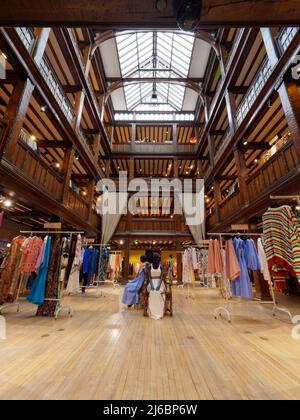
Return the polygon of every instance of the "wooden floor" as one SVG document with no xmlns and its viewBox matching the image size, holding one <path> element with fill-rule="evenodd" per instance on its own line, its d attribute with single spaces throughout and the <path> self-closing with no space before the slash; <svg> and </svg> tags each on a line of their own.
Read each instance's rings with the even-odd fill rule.
<svg viewBox="0 0 300 420">
<path fill-rule="evenodd" d="M 105 297 L 96 298 L 93 293 L 68 299 L 75 309 L 74 318 L 61 317 L 58 321 L 34 317 L 34 307 L 28 304 L 22 305 L 22 310 L 18 315 L 11 309 L 5 313 L 7 321 L 7 341 L 0 341 L 0 399 L 149 399 L 300 399 L 300 341 L 293 340 L 291 336 L 292 325 L 272 318 L 270 307 L 250 304 L 234 304 L 232 325 L 213 318 L 212 313 L 219 301 L 216 291 L 197 290 L 195 300 L 186 300 L 184 291 L 175 290 L 174 317 L 158 321 L 153 321 L 142 316 L 141 312 L 121 309 L 119 303 L 121 290 L 105 289 Z M 287 302 L 295 315 L 300 314 L 300 299 L 289 298 Z"/>
</svg>

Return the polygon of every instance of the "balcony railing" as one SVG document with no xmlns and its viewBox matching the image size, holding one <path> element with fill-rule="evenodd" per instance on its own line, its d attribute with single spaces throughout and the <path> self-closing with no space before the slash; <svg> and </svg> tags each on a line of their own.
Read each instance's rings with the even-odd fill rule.
<svg viewBox="0 0 300 420">
<path fill-rule="evenodd" d="M 66 96 L 63 89 L 50 64 L 45 56 L 41 59 L 40 69 L 42 74 L 50 89 L 57 101 L 65 115 L 71 124 L 73 123 L 75 116 L 71 104 L 69 100 Z"/>
<path fill-rule="evenodd" d="M 229 127 L 228 129 L 222 140 L 219 145 L 216 151 L 215 156 L 215 163 L 217 162 L 224 151 L 227 147 L 232 137 L 232 135 Z"/>
<path fill-rule="evenodd" d="M 227 197 L 227 198 L 220 206 L 220 215 L 221 221 L 225 219 L 230 215 L 241 208 L 242 204 L 240 192 L 239 190 L 233 194 Z"/>
<path fill-rule="evenodd" d="M 248 178 L 247 182 L 249 195 L 249 202 L 251 203 L 269 196 L 275 189 L 284 186 L 284 183 L 294 177 L 298 176 L 300 157 L 298 155 L 291 139 L 282 147 L 252 175 Z M 220 218 L 222 223 L 225 223 L 229 216 L 241 209 L 242 205 L 241 196 L 239 191 L 238 191 L 227 198 L 220 206 Z M 217 221 L 215 211 L 207 217 L 207 228 L 210 230 L 216 225 Z"/>
<path fill-rule="evenodd" d="M 281 30 L 277 38 L 278 43 L 281 51 L 283 53 L 287 50 L 292 41 L 296 35 L 298 33 L 299 29 L 298 27 L 286 27 Z"/>
<path fill-rule="evenodd" d="M 81 216 L 82 219 L 87 220 L 89 212 L 89 207 L 87 202 L 75 192 L 70 188 L 69 188 L 66 199 L 65 206 L 75 213 Z"/>
<path fill-rule="evenodd" d="M 158 155 L 165 153 L 170 155 L 175 153 L 182 154 L 186 153 L 191 154 L 195 153 L 196 144 L 182 144 L 173 142 L 167 143 L 155 143 L 131 142 L 133 143 L 121 144 L 112 144 L 112 153 L 130 153 L 143 154 L 141 153 Z"/>
<path fill-rule="evenodd" d="M 28 27 L 16 27 L 16 31 L 18 34 L 28 52 L 31 53 L 32 50 L 36 39 L 36 37 L 32 29 Z"/>
<path fill-rule="evenodd" d="M 269 189 L 284 178 L 289 176 L 289 175 L 299 164 L 299 159 L 291 139 L 285 145 L 264 164 L 247 180 L 250 200 L 253 200 L 264 194 L 265 191 Z"/>
<path fill-rule="evenodd" d="M 247 92 L 238 109 L 236 113 L 236 121 L 238 126 L 240 126 L 250 110 L 258 96 L 269 79 L 271 75 L 273 68 L 268 58 L 264 62 L 262 66 L 251 85 Z"/>
<path fill-rule="evenodd" d="M 46 164 L 36 151 L 35 151 L 20 138 L 16 148 L 12 157 L 9 158 L 12 164 L 21 170 L 25 177 L 29 178 L 32 182 L 49 194 L 58 201 L 60 201 L 62 197 L 63 187 L 63 177 L 53 169 Z"/>
</svg>

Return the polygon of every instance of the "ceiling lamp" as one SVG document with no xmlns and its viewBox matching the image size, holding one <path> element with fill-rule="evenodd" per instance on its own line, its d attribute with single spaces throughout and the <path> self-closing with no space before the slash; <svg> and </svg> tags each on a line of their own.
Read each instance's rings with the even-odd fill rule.
<svg viewBox="0 0 300 420">
<path fill-rule="evenodd" d="M 202 7 L 202 0 L 173 0 L 173 5 L 174 11 L 179 29 L 187 31 L 196 31 L 199 26 L 201 17 Z"/>
<path fill-rule="evenodd" d="M 13 204 L 11 200 L 10 199 L 6 199 L 3 203 L 4 206 L 8 208 L 12 207 Z"/>
</svg>

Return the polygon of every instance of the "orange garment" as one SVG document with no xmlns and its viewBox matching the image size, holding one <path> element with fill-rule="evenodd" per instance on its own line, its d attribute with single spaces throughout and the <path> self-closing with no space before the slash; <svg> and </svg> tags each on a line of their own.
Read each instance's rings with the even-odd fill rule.
<svg viewBox="0 0 300 420">
<path fill-rule="evenodd" d="M 240 267 L 236 253 L 234 247 L 232 240 L 228 240 L 226 243 L 226 272 L 227 278 L 231 281 L 235 281 L 240 276 L 241 272 Z"/>
<path fill-rule="evenodd" d="M 36 270 L 36 263 L 42 247 L 43 245 L 43 241 L 42 239 L 37 237 L 32 237 L 34 238 L 28 238 L 24 243 L 21 249 L 23 256 L 20 268 L 20 272 L 23 273 L 28 273 L 35 272 Z"/>
<path fill-rule="evenodd" d="M 223 262 L 221 254 L 220 245 L 219 239 L 218 241 L 217 238 L 214 242 L 214 253 L 215 269 L 215 273 L 222 273 L 223 271 Z"/>
</svg>

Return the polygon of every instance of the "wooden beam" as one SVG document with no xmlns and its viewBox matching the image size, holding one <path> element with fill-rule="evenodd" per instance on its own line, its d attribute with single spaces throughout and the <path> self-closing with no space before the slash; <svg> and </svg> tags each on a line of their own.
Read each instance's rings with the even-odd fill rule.
<svg viewBox="0 0 300 420">
<path fill-rule="evenodd" d="M 234 181 L 238 178 L 235 176 L 217 176 L 216 180 L 217 179 L 219 181 Z"/>
<path fill-rule="evenodd" d="M 247 150 L 268 150 L 270 149 L 270 145 L 268 143 L 262 142 L 250 142 L 252 143 L 243 144 L 241 147 L 242 149 Z"/>
<path fill-rule="evenodd" d="M 211 130 L 210 133 L 210 135 L 215 136 L 225 136 L 223 135 L 227 132 L 224 130 Z"/>
<path fill-rule="evenodd" d="M 249 88 L 249 86 L 229 86 L 228 90 L 233 94 L 240 95 L 245 95 L 247 92 Z"/>
<path fill-rule="evenodd" d="M 52 0 L 50 8 L 48 0 L 11 0 L 4 2 L 1 6 L 0 24 L 4 26 L 17 26 L 21 25 L 40 26 L 84 26 L 93 25 L 100 29 L 107 28 L 149 28 L 177 28 L 176 15 L 172 1 L 164 2 L 162 8 L 157 7 L 156 2 L 147 0 L 113 0 L 109 1 L 81 0 Z M 250 26 L 277 25 L 275 26 L 299 24 L 300 18 L 300 8 L 297 0 L 280 0 L 264 1 L 246 0 L 237 2 L 233 1 L 222 2 L 214 0 L 203 0 L 200 23 L 200 27 Z"/>
<path fill-rule="evenodd" d="M 66 94 L 70 94 L 79 92 L 82 88 L 80 85 L 62 85 L 62 87 L 64 91 Z"/>
<path fill-rule="evenodd" d="M 100 130 L 98 129 L 83 129 L 82 131 L 87 135 L 96 135 L 100 133 Z"/>
<path fill-rule="evenodd" d="M 12 70 L 6 70 L 5 78 L 4 79 L 0 78 L 0 86 L 11 84 L 13 85 L 18 81 L 18 77 L 16 71 Z"/>
<path fill-rule="evenodd" d="M 46 140 L 39 140 L 37 143 L 39 148 L 55 148 L 53 149 L 62 148 L 67 148 L 71 147 L 71 144 L 68 142 L 64 141 Z"/>
</svg>

